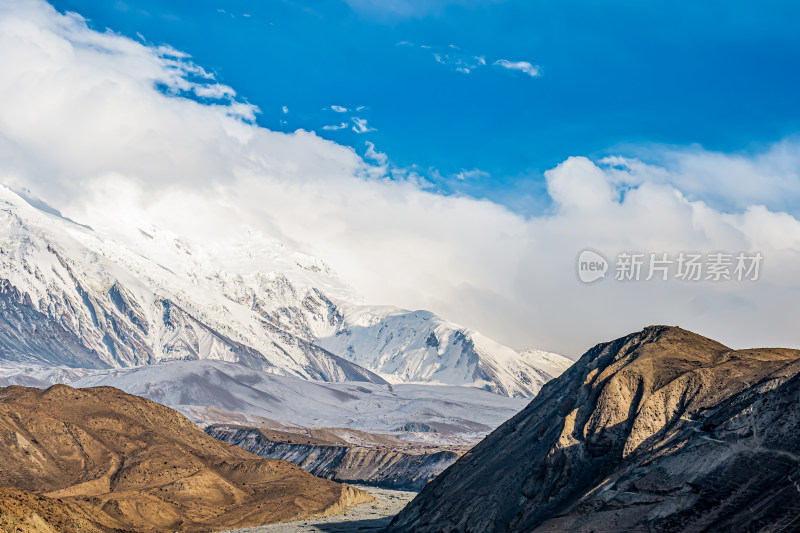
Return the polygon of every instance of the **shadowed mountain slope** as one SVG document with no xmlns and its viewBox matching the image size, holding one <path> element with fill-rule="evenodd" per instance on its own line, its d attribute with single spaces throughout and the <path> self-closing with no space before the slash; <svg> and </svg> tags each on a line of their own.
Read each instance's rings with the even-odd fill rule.
<svg viewBox="0 0 800 533">
<path fill-rule="evenodd" d="M 44 390 L 14 386 L 0 389 L 0 486 L 23 491 L 7 493 L 0 508 L 0 523 L 39 524 L 39 530 L 68 531 L 67 524 L 79 531 L 118 529 L 129 531 L 200 531 L 250 526 L 301 518 L 314 514 L 336 512 L 350 504 L 371 500 L 364 492 L 314 477 L 293 464 L 276 460 L 264 460 L 237 447 L 213 439 L 177 412 L 153 402 L 107 387 L 77 390 L 62 384 Z"/>
<path fill-rule="evenodd" d="M 432 482 L 392 521 L 391 532 L 613 531 L 725 531 L 796 530 L 800 525 L 800 440 L 800 351 L 784 349 L 732 350 L 716 342 L 676 327 L 654 326 L 589 350 L 569 371 L 545 386 L 527 408 L 496 430 Z"/>
</svg>

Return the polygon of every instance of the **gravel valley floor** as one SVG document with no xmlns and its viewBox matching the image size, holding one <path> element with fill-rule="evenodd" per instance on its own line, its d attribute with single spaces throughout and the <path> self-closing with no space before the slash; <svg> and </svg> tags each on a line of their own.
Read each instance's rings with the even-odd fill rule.
<svg viewBox="0 0 800 533">
<path fill-rule="evenodd" d="M 392 517 L 417 495 L 417 492 L 398 491 L 360 485 L 354 485 L 368 492 L 376 498 L 375 502 L 356 506 L 351 508 L 344 514 L 335 516 L 235 530 L 227 533 L 337 533 L 381 531 L 388 525 Z"/>
</svg>

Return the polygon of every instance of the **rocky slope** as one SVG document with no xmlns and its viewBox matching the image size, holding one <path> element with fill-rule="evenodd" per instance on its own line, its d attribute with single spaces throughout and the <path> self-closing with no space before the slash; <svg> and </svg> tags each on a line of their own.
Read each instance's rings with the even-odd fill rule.
<svg viewBox="0 0 800 533">
<path fill-rule="evenodd" d="M 203 531 L 284 521 L 322 513 L 334 513 L 351 504 L 370 500 L 366 493 L 312 476 L 293 464 L 275 460 L 264 460 L 241 449 L 213 439 L 178 413 L 159 404 L 106 387 L 79 390 L 58 384 L 45 390 L 14 386 L 0 389 L 0 487 L 10 487 L 24 493 L 12 493 L 0 507 L 0 521 L 26 527 L 42 526 L 37 530 L 67 530 L 58 524 L 77 524 L 78 530 L 121 529 L 128 531 Z"/>
<path fill-rule="evenodd" d="M 297 464 L 315 476 L 340 482 L 366 484 L 397 490 L 419 490 L 462 455 L 467 450 L 455 447 L 445 449 L 435 446 L 412 445 L 390 437 L 361 435 L 362 445 L 355 445 L 344 439 L 336 438 L 335 431 L 308 430 L 301 432 L 280 431 L 225 425 L 212 425 L 205 429 L 206 433 L 215 438 L 238 446 L 263 458 L 282 459 Z"/>
<path fill-rule="evenodd" d="M 320 260 L 292 250 L 276 240 L 245 228 L 241 235 L 221 241 L 193 242 L 145 222 L 113 230 L 80 226 L 38 201 L 0 187 L 0 360 L 29 364 L 45 364 L 84 368 L 121 368 L 174 360 L 210 359 L 234 362 L 267 372 L 326 382 L 357 381 L 428 382 L 479 387 L 507 396 L 532 396 L 552 376 L 571 362 L 559 356 L 537 352 L 534 356 L 522 354 L 426 312 L 411 312 L 388 307 L 369 307 Z M 560 364 L 539 366 L 539 356 L 558 359 Z"/>
<path fill-rule="evenodd" d="M 100 524 L 103 520 L 101 511 L 89 508 L 82 503 L 66 502 L 60 499 L 51 498 L 38 494 L 6 488 L 0 488 L 0 531 L 19 533 L 96 533 L 108 530 Z"/>
<path fill-rule="evenodd" d="M 656 326 L 589 350 L 568 372 L 545 386 L 527 408 L 507 422 L 430 483 L 394 520 L 390 529 L 395 532 L 610 531 L 786 531 L 798 528 L 800 460 L 800 351 L 784 349 L 732 350 L 714 341 L 677 328 Z"/>
</svg>

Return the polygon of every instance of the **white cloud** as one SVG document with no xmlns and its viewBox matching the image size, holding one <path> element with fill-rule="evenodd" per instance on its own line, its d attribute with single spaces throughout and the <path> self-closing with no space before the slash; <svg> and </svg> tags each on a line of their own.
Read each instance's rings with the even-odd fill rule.
<svg viewBox="0 0 800 533">
<path fill-rule="evenodd" d="M 455 173 L 455 177 L 460 180 L 484 179 L 490 177 L 489 173 L 485 171 L 477 169 L 464 169 L 456 174 Z"/>
<path fill-rule="evenodd" d="M 203 98 L 218 99 L 230 99 L 235 97 L 235 92 L 229 87 L 218 84 L 214 84 L 210 85 L 204 85 L 196 87 L 193 92 L 198 96 Z"/>
<path fill-rule="evenodd" d="M 412 48 L 418 48 L 431 51 L 433 57 L 436 62 L 445 66 L 456 72 L 467 74 L 471 73 L 476 69 L 483 67 L 487 65 L 487 61 L 485 56 L 472 54 L 465 52 L 459 47 L 451 43 L 445 47 L 434 47 L 423 44 L 418 46 L 408 41 L 401 41 L 396 45 Z M 520 71 L 532 77 L 537 77 L 541 75 L 541 67 L 532 65 L 530 62 L 520 61 L 514 62 L 503 59 L 499 59 L 492 65 L 506 69 Z"/>
<path fill-rule="evenodd" d="M 345 113 L 349 111 L 346 107 L 335 105 L 333 105 L 329 108 L 333 111 L 339 113 Z"/>
<path fill-rule="evenodd" d="M 376 131 L 376 129 L 369 126 L 367 120 L 362 118 L 356 117 L 352 117 L 351 119 L 354 124 L 352 128 L 353 131 L 360 134 L 369 132 Z"/>
<path fill-rule="evenodd" d="M 541 76 L 541 70 L 539 66 L 535 66 L 526 61 L 511 61 L 504 59 L 500 59 L 492 63 L 496 66 L 506 69 L 520 71 L 532 77 L 537 77 Z"/>
<path fill-rule="evenodd" d="M 479 56 L 462 53 L 459 48 L 454 45 L 449 45 L 450 51 L 434 52 L 433 55 L 435 61 L 450 68 L 455 71 L 466 74 L 471 73 L 474 69 L 486 65 L 485 57 Z"/>
<path fill-rule="evenodd" d="M 385 153 L 376 151 L 374 143 L 367 141 L 365 143 L 367 149 L 364 157 L 382 166 L 385 166 L 388 161 L 388 157 Z"/>
<path fill-rule="evenodd" d="M 281 110 L 283 114 L 288 114 L 289 112 L 289 108 L 285 105 L 283 106 L 282 106 Z"/>
<path fill-rule="evenodd" d="M 60 15 L 43 2 L 0 2 L 0 182 L 29 188 L 70 217 L 104 231 L 126 231 L 144 219 L 195 240 L 213 244 L 252 228 L 324 259 L 372 302 L 429 309 L 516 346 L 539 346 L 575 355 L 597 342 L 655 323 L 678 324 L 735 345 L 800 345 L 799 308 L 800 220 L 780 206 L 798 208 L 800 142 L 790 139 L 755 154 L 724 155 L 693 148 L 684 151 L 646 146 L 633 157 L 594 161 L 581 157 L 570 158 L 546 173 L 547 190 L 554 203 L 545 215 L 525 218 L 489 201 L 433 194 L 418 179 L 387 178 L 382 168 L 365 162 L 353 150 L 301 130 L 288 134 L 267 130 L 243 119 L 254 116 L 254 107 L 236 101 L 231 89 L 221 101 L 201 102 L 185 97 L 214 82 L 211 77 L 198 86 L 194 67 L 183 54 L 138 43 L 115 34 L 93 32 L 80 17 Z M 577 281 L 573 266 L 577 252 L 588 246 L 612 255 L 620 250 L 661 251 L 759 250 L 765 256 L 762 280 L 755 283 L 621 283 L 607 280 L 586 287 Z M 382 165 L 386 161 L 368 144 L 368 157 Z"/>
<path fill-rule="evenodd" d="M 800 215 L 800 152 L 796 151 L 800 140 L 794 138 L 775 143 L 764 150 L 754 154 L 728 154 L 709 152 L 697 146 L 685 148 L 639 147 L 632 150 L 642 158 L 622 157 L 608 157 L 601 162 L 617 170 L 635 182 L 650 181 L 670 184 L 681 190 L 690 198 L 703 200 L 730 209 L 743 209 L 750 205 L 761 203 L 776 209 L 791 211 Z M 644 163 L 642 159 L 651 160 L 650 164 Z"/>
<path fill-rule="evenodd" d="M 331 131 L 336 131 L 348 128 L 349 124 L 345 122 L 343 122 L 337 125 L 326 125 L 322 126 L 323 131 L 324 130 Z"/>
</svg>

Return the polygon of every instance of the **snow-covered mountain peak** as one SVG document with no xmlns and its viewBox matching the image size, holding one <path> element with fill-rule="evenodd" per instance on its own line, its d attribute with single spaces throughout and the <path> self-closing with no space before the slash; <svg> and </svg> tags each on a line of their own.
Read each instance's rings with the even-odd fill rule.
<svg viewBox="0 0 800 533">
<path fill-rule="evenodd" d="M 203 241 L 193 240 L 143 220 L 129 226 L 94 229 L 72 222 L 48 206 L 0 187 L 0 300 L 5 316 L 0 322 L 0 357 L 17 361 L 59 364 L 74 367 L 126 367 L 178 359 L 212 359 L 233 362 L 273 373 L 329 381 L 353 379 L 397 382 L 422 382 L 475 386 L 509 396 L 531 396 L 561 368 L 546 356 L 525 356 L 482 335 L 449 322 L 428 311 L 410 311 L 387 306 L 368 306 L 326 263 L 252 229 Z"/>
<path fill-rule="evenodd" d="M 396 383 L 431 383 L 475 386 L 508 396 L 530 396 L 536 393 L 543 384 L 561 373 L 558 363 L 547 364 L 545 369 L 538 366 L 538 360 L 532 357 L 523 357 L 515 350 L 499 343 L 473 330 L 467 329 L 446 320 L 428 311 L 411 311 L 385 306 L 352 306 L 344 303 L 340 306 L 345 310 L 343 323 L 334 334 L 318 339 L 319 345 L 377 373 L 388 381 Z M 543 358 L 554 361 L 569 361 L 558 355 L 541 352 Z"/>
</svg>

